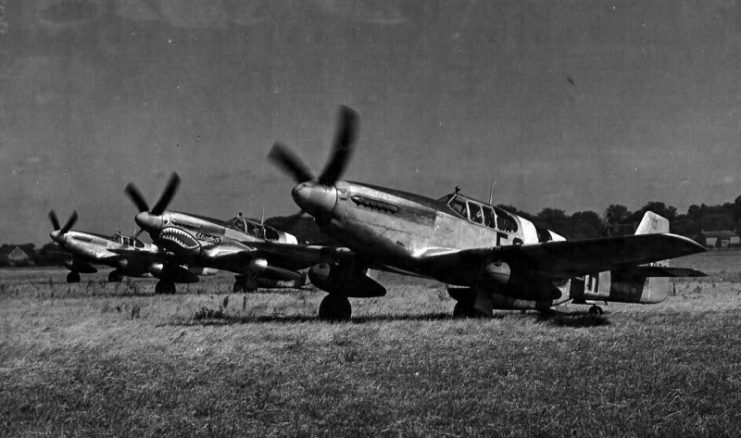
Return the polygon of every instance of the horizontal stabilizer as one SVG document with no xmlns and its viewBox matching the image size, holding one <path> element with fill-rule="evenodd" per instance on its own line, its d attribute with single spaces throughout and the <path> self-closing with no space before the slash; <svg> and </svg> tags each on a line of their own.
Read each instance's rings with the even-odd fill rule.
<svg viewBox="0 0 741 438">
<path fill-rule="evenodd" d="M 646 277 L 705 277 L 708 275 L 698 270 L 689 268 L 685 268 L 662 266 L 641 266 L 633 269 L 634 272 Z"/>
</svg>

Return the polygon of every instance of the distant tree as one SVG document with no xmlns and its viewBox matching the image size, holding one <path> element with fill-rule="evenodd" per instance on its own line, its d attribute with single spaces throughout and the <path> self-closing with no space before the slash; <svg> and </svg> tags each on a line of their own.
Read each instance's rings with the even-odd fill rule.
<svg viewBox="0 0 741 438">
<path fill-rule="evenodd" d="M 694 220 L 698 220 L 700 217 L 702 213 L 701 207 L 697 205 L 694 204 L 689 207 L 687 214 L 688 217 Z"/>
<path fill-rule="evenodd" d="M 736 229 L 740 229 L 741 227 L 741 196 L 739 196 L 735 199 L 734 204 L 734 219 L 736 227 Z"/>
<path fill-rule="evenodd" d="M 729 230 L 733 229 L 735 224 L 733 218 L 727 214 L 723 213 L 711 213 L 703 216 L 701 225 L 703 230 L 707 231 L 714 230 Z"/>
<path fill-rule="evenodd" d="M 604 211 L 604 222 L 606 226 L 613 226 L 624 222 L 631 214 L 627 207 L 617 204 L 612 204 Z"/>
<path fill-rule="evenodd" d="M 536 217 L 531 214 L 527 212 L 520 210 L 513 206 L 504 204 L 498 204 L 497 207 L 507 211 L 508 212 L 513 213 L 531 221 L 535 221 Z"/>
<path fill-rule="evenodd" d="M 673 233 L 678 234 L 695 239 L 699 241 L 701 240 L 701 229 L 699 219 L 699 217 L 694 217 L 689 214 L 678 215 L 671 223 L 670 230 Z"/>
<path fill-rule="evenodd" d="M 663 202 L 655 201 L 651 201 L 631 215 L 630 220 L 634 222 L 639 222 L 647 211 L 651 211 L 671 221 L 676 217 L 677 213 L 676 208 L 672 206 L 668 206 Z"/>
<path fill-rule="evenodd" d="M 559 234 L 567 236 L 569 229 L 569 219 L 563 210 L 551 208 L 546 208 L 536 215 L 536 221 L 539 225 L 552 230 Z"/>
<path fill-rule="evenodd" d="M 573 214 L 569 219 L 569 237 L 573 239 L 579 239 L 599 237 L 604 234 L 604 225 L 600 217 L 596 212 L 590 211 L 581 211 Z"/>
</svg>

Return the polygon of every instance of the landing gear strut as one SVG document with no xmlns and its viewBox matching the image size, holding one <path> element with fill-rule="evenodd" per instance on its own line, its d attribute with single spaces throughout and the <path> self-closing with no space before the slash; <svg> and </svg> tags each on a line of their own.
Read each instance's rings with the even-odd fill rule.
<svg viewBox="0 0 741 438">
<path fill-rule="evenodd" d="M 167 281 L 161 280 L 156 283 L 155 288 L 155 294 L 176 294 L 176 288 L 174 283 Z"/>
<path fill-rule="evenodd" d="M 603 315 L 604 312 L 602 308 L 596 305 L 593 305 L 589 310 L 590 315 L 599 316 Z"/>
<path fill-rule="evenodd" d="M 453 312 L 453 318 L 473 318 L 480 317 L 482 314 L 471 305 L 462 301 L 457 301 L 454 307 Z"/>
<path fill-rule="evenodd" d="M 79 272 L 73 271 L 72 271 L 68 273 L 66 277 L 66 281 L 69 283 L 79 283 L 80 281 L 80 276 Z"/>
<path fill-rule="evenodd" d="M 123 279 L 123 275 L 118 272 L 114 270 L 115 271 L 111 271 L 108 275 L 108 281 L 111 282 L 121 282 Z"/>
<path fill-rule="evenodd" d="M 336 322 L 339 321 L 350 321 L 352 311 L 351 306 L 347 297 L 329 294 L 324 298 L 320 304 L 318 316 L 320 320 Z"/>
<path fill-rule="evenodd" d="M 235 275 L 235 281 L 233 287 L 233 293 L 246 292 L 254 292 L 257 288 L 257 279 L 253 276 L 239 275 Z"/>
</svg>

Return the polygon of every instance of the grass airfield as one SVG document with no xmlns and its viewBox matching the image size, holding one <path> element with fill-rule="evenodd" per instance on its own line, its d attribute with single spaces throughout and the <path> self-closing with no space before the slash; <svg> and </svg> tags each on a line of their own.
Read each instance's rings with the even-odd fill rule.
<svg viewBox="0 0 741 438">
<path fill-rule="evenodd" d="M 386 298 L 353 300 L 353 322 L 332 325 L 314 320 L 323 292 L 310 290 L 264 290 L 250 294 L 231 294 L 232 276 L 221 274 L 195 285 L 178 285 L 178 295 L 154 296 L 152 280 L 127 280 L 119 284 L 106 283 L 104 274 L 85 275 L 81 284 L 64 283 L 65 270 L 0 270 L 0 436 L 180 436 L 187 435 L 262 436 L 363 435 L 386 436 L 739 436 L 741 425 L 741 252 L 713 252 L 686 258 L 677 264 L 699 268 L 712 277 L 675 282 L 675 294 L 657 306 L 609 304 L 603 317 L 589 316 L 586 306 L 563 306 L 551 314 L 498 311 L 493 319 L 461 320 L 450 317 L 454 303 L 441 284 L 393 276 L 383 278 L 389 289 Z"/>
</svg>

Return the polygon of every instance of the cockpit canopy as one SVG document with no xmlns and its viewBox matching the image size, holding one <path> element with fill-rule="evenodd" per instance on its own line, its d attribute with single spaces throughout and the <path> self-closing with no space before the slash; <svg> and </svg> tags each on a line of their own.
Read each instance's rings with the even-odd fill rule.
<svg viewBox="0 0 741 438">
<path fill-rule="evenodd" d="M 442 197 L 438 201 L 445 204 L 451 213 L 469 221 L 470 222 L 482 225 L 505 232 L 516 232 L 518 229 L 518 222 L 511 214 L 500 208 L 491 206 L 482 202 L 470 199 L 458 193 L 453 193 Z"/>
<path fill-rule="evenodd" d="M 262 239 L 273 241 L 278 241 L 280 236 L 279 232 L 275 229 L 269 226 L 262 224 L 258 221 L 241 216 L 237 216 L 228 222 L 230 227 L 234 229 L 245 233 L 251 236 Z"/>
<path fill-rule="evenodd" d="M 133 237 L 127 236 L 120 233 L 114 233 L 111 239 L 116 242 L 125 246 L 133 246 L 137 248 L 143 248 L 145 247 L 144 243 L 137 239 Z"/>
</svg>

